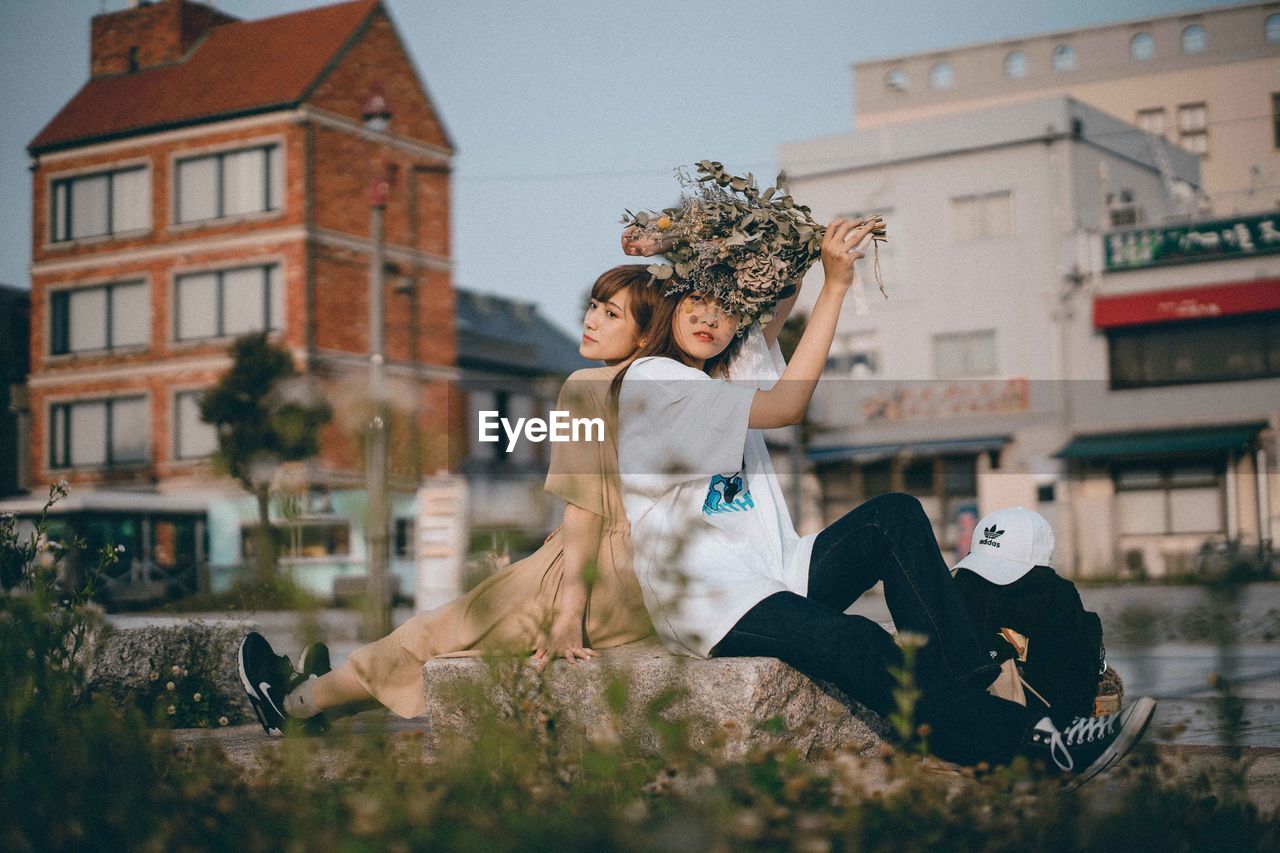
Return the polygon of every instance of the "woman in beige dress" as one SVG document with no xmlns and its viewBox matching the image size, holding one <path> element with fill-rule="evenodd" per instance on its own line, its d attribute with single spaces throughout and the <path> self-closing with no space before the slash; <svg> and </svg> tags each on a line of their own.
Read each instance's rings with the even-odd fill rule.
<svg viewBox="0 0 1280 853">
<path fill-rule="evenodd" d="M 305 649 L 296 672 L 287 657 L 276 655 L 261 635 L 249 634 L 240 649 L 240 677 L 267 734 L 282 734 L 288 717 L 306 721 L 304 731 L 322 727 L 322 711 L 356 709 L 374 699 L 405 719 L 425 712 L 422 666 L 429 658 L 497 653 L 533 654 L 540 668 L 561 655 L 572 663 L 596 656 L 596 649 L 634 642 L 653 631 L 633 572 L 630 527 L 622 507 L 619 488 L 616 417 L 607 392 L 615 373 L 635 354 L 662 295 L 645 265 L 615 266 L 594 283 L 584 320 L 579 353 L 606 366 L 576 371 L 565 383 L 556 408 L 575 418 L 601 418 L 605 425 L 603 439 L 553 443 L 545 490 L 566 501 L 564 524 L 531 556 L 500 570 L 461 597 L 437 609 L 414 616 L 390 634 L 353 652 L 341 666 L 329 672 L 327 649 L 318 643 Z"/>
</svg>

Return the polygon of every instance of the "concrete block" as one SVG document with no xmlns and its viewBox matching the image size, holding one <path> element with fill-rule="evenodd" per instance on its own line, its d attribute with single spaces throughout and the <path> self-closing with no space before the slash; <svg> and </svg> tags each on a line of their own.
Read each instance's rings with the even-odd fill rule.
<svg viewBox="0 0 1280 853">
<path fill-rule="evenodd" d="M 645 712 L 653 701 L 673 689 L 678 698 L 660 714 L 665 719 L 688 719 L 694 722 L 694 742 L 730 761 L 741 757 L 752 748 L 786 741 L 806 757 L 847 744 L 868 755 L 876 751 L 888 731 L 882 719 L 833 689 L 820 687 L 791 667 L 774 658 L 727 658 L 700 660 L 672 655 L 653 639 L 602 651 L 600 658 L 572 665 L 560 659 L 548 668 L 544 680 L 537 677 L 528 659 L 438 658 L 424 664 L 424 678 L 427 713 L 435 743 L 444 732 L 470 733 L 484 714 L 547 713 L 583 729 L 589 737 L 633 736 L 647 751 L 660 752 L 660 740 Z M 606 698 L 606 687 L 618 675 L 629 685 L 629 696 L 622 714 L 614 715 Z"/>
<path fill-rule="evenodd" d="M 108 626 L 95 636 L 87 653 L 87 680 L 90 691 L 123 701 L 130 693 L 146 689 L 153 680 L 164 683 L 173 678 L 170 668 L 177 666 L 191 673 L 203 675 L 204 687 L 252 720 L 253 713 L 238 677 L 238 648 L 244 636 L 258 627 L 253 622 L 240 620 L 203 620 L 172 617 L 160 617 L 126 627 Z"/>
</svg>

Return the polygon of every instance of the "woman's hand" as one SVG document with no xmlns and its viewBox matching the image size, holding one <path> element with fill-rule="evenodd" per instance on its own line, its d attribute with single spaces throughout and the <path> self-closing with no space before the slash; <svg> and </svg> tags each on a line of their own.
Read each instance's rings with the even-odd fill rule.
<svg viewBox="0 0 1280 853">
<path fill-rule="evenodd" d="M 828 226 L 824 235 L 821 248 L 821 257 L 825 279 L 824 283 L 847 287 L 852 285 L 854 276 L 854 263 L 865 256 L 859 249 L 870 236 L 877 223 L 874 219 L 851 220 L 835 219 Z"/>
<path fill-rule="evenodd" d="M 651 256 L 659 254 L 665 249 L 664 241 L 656 235 L 632 225 L 623 230 L 621 240 L 622 248 L 625 254 L 633 256 Z"/>
<path fill-rule="evenodd" d="M 599 653 L 585 645 L 582 626 L 583 620 L 582 609 L 576 612 L 561 612 L 552 623 L 549 634 L 540 632 L 533 657 L 537 670 L 541 672 L 558 657 L 562 656 L 574 666 L 578 660 L 587 660 L 593 657 L 597 657 Z"/>
</svg>

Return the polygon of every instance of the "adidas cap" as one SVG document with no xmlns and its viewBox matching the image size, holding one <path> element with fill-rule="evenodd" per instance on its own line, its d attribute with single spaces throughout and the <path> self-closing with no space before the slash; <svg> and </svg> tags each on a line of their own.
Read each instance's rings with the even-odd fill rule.
<svg viewBox="0 0 1280 853">
<path fill-rule="evenodd" d="M 1006 585 L 1017 580 L 1036 565 L 1049 566 L 1055 546 L 1055 538 L 1050 526 L 1043 516 L 1020 506 L 996 510 L 983 517 L 979 522 L 972 536 L 970 553 L 954 567 L 967 569 L 995 584 Z"/>
</svg>

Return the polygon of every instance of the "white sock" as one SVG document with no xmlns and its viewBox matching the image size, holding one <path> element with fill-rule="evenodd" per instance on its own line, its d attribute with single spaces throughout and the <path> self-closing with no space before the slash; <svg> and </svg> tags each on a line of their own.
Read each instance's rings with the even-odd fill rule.
<svg viewBox="0 0 1280 853">
<path fill-rule="evenodd" d="M 313 678 L 308 678 L 286 696 L 283 703 L 285 712 L 289 717 L 302 719 L 314 717 L 322 712 L 313 701 L 311 689 Z"/>
</svg>

